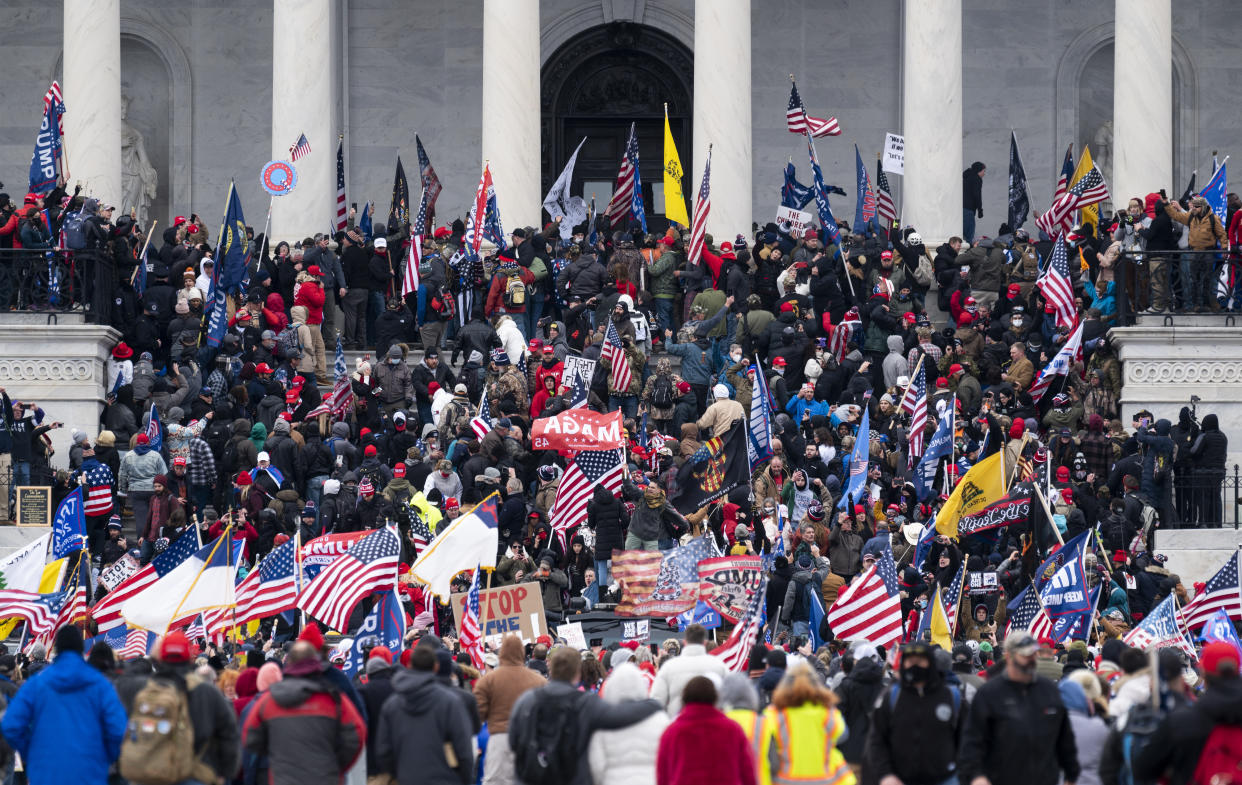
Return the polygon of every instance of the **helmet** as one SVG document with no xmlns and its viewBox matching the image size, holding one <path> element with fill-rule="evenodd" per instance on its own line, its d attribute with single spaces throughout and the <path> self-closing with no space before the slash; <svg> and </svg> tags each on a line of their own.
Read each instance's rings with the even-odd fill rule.
<svg viewBox="0 0 1242 785">
<path fill-rule="evenodd" d="M 911 232 L 907 238 L 907 244 L 913 246 L 922 244 L 923 240 L 921 236 L 918 232 Z"/>
</svg>

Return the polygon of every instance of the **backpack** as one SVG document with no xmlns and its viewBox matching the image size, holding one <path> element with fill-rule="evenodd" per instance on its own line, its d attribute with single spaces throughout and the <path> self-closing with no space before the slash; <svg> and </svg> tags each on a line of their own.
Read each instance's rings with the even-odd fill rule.
<svg viewBox="0 0 1242 785">
<path fill-rule="evenodd" d="M 1215 783 L 1230 783 L 1242 781 L 1242 726 L 1219 724 L 1211 731 L 1201 752 L 1195 769 L 1190 781 L 1190 785 L 1211 785 Z"/>
<path fill-rule="evenodd" d="M 670 376 L 663 374 L 656 376 L 652 389 L 652 404 L 655 408 L 664 409 L 673 408 L 675 401 L 675 389 Z"/>
<path fill-rule="evenodd" d="M 1173 462 L 1170 456 L 1162 452 L 1158 452 L 1154 457 L 1152 478 L 1155 483 L 1164 483 L 1169 477 Z"/>
<path fill-rule="evenodd" d="M 950 725 L 956 725 L 956 719 L 961 707 L 962 700 L 961 691 L 955 686 L 950 684 L 946 685 L 951 692 L 952 708 L 952 713 L 950 717 Z M 888 703 L 890 712 L 895 711 L 901 685 L 895 682 L 890 688 L 888 696 Z"/>
<path fill-rule="evenodd" d="M 1134 705 L 1128 712 L 1124 731 L 1121 734 L 1121 747 L 1122 759 L 1117 781 L 1123 785 L 1136 785 L 1133 769 L 1133 763 L 1154 734 L 1164 716 L 1165 712 L 1152 706 L 1149 701 Z"/>
<path fill-rule="evenodd" d="M 189 684 L 183 686 L 170 680 L 152 677 L 135 696 L 119 757 L 119 769 L 123 778 L 136 785 L 174 785 L 194 776 L 203 767 L 194 751 L 194 730 L 190 718 L 188 700 Z"/>
<path fill-rule="evenodd" d="M 296 348 L 300 352 L 303 348 L 300 339 L 298 327 L 301 325 L 295 324 L 291 324 L 278 334 L 276 339 L 278 355 L 284 358 L 289 357 L 292 350 Z"/>
<path fill-rule="evenodd" d="M 432 309 L 438 316 L 442 320 L 452 320 L 457 315 L 457 305 L 456 300 L 452 292 L 445 288 L 440 288 L 438 292 L 433 294 L 430 305 Z"/>
<path fill-rule="evenodd" d="M 526 303 L 527 293 L 527 288 L 525 283 L 519 275 L 517 276 L 509 276 L 505 285 L 503 301 L 506 308 L 524 308 Z"/>
<path fill-rule="evenodd" d="M 62 225 L 62 230 L 65 236 L 65 248 L 72 250 L 81 250 L 86 248 L 85 227 L 86 217 L 82 211 L 67 213 Z"/>
<path fill-rule="evenodd" d="M 527 785 L 561 785 L 574 780 L 579 761 L 577 734 L 578 717 L 574 710 L 578 704 L 578 692 L 552 696 L 538 692 L 532 697 L 534 704 L 522 741 L 515 750 L 515 772 L 519 781 Z"/>
</svg>

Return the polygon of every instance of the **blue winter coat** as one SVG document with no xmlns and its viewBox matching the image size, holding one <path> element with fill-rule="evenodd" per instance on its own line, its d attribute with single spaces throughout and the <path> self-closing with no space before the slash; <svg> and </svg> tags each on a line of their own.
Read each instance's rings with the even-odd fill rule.
<svg viewBox="0 0 1242 785">
<path fill-rule="evenodd" d="M 126 712 L 112 684 L 75 652 L 61 652 L 52 663 L 24 684 L 11 701 L 0 725 L 0 731 L 23 759 L 31 785 L 52 785 L 58 783 L 76 783 L 80 785 L 106 785 L 109 766 L 118 758 L 127 723 Z"/>
</svg>

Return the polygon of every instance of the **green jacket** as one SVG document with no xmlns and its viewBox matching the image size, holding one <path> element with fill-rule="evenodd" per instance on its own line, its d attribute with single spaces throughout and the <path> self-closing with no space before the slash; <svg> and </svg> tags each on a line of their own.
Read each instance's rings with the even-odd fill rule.
<svg viewBox="0 0 1242 785">
<path fill-rule="evenodd" d="M 675 251 L 669 249 L 664 252 L 648 269 L 650 279 L 648 283 L 649 290 L 654 297 L 671 299 L 677 296 L 677 282 L 674 273 L 678 266 L 678 257 Z"/>
<path fill-rule="evenodd" d="M 725 306 L 726 295 L 723 291 L 712 289 L 706 289 L 694 297 L 693 304 L 701 306 L 705 309 L 705 313 L 713 315 Z M 722 319 L 707 335 L 712 338 L 723 338 L 727 333 L 727 319 Z"/>
</svg>

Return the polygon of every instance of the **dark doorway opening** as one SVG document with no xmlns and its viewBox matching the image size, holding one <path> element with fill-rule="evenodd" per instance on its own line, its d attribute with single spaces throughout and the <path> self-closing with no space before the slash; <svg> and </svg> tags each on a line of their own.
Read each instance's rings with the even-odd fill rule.
<svg viewBox="0 0 1242 785">
<path fill-rule="evenodd" d="M 693 59 L 691 51 L 673 37 L 654 28 L 628 23 L 616 23 L 588 29 L 558 49 L 543 66 L 541 91 L 542 193 L 547 192 L 584 136 L 588 138 L 577 159 L 571 193 L 584 196 L 589 204 L 594 194 L 600 214 L 605 210 L 633 122 L 638 133 L 640 168 L 649 231 L 661 232 L 669 225 L 655 199 L 662 188 L 664 106 L 666 102 L 671 131 L 685 172 L 695 171 L 691 158 Z M 688 179 L 683 179 L 683 192 L 693 193 Z"/>
</svg>

